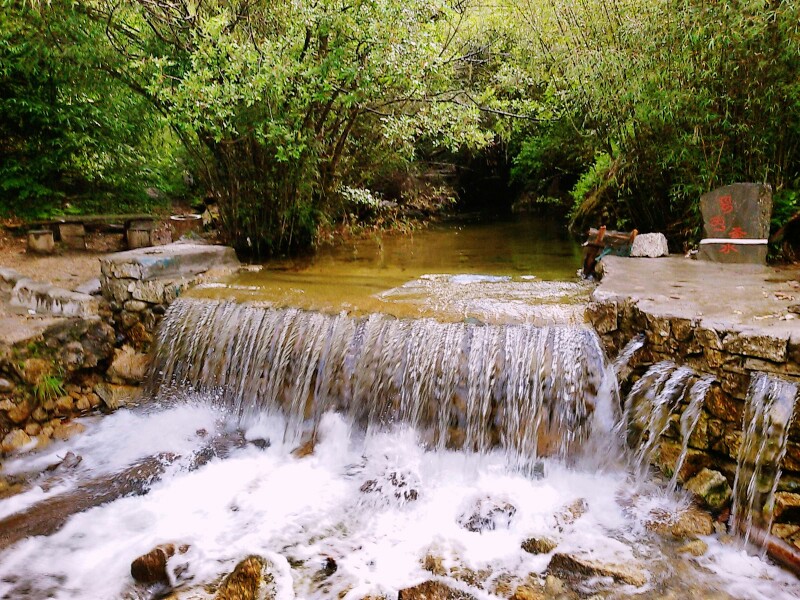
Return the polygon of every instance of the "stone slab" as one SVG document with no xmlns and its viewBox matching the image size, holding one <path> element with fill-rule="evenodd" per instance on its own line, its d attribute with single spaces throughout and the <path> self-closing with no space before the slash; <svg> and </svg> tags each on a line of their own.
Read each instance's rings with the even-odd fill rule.
<svg viewBox="0 0 800 600">
<path fill-rule="evenodd" d="M 755 244 L 744 243 L 745 240 L 766 240 L 769 236 L 770 218 L 772 207 L 772 192 L 770 186 L 754 183 L 738 183 L 719 188 L 702 196 L 700 202 L 704 223 L 704 239 L 701 243 L 698 256 L 700 259 L 724 263 L 747 263 L 762 264 L 766 263 L 767 249 L 767 242 Z M 708 243 L 712 239 L 725 240 L 729 238 L 730 242 L 721 241 Z"/>
<path fill-rule="evenodd" d="M 784 355 L 784 345 L 788 339 L 796 339 L 800 330 L 800 317 L 787 309 L 800 301 L 800 267 L 773 268 L 759 265 L 733 264 L 721 264 L 673 256 L 651 261 L 608 256 L 603 258 L 606 271 L 603 279 L 593 294 L 592 300 L 603 302 L 614 301 L 620 303 L 630 300 L 643 312 L 654 316 L 683 318 L 699 324 L 699 331 L 734 332 L 742 334 L 740 340 L 763 336 L 777 340 L 775 352 L 768 358 L 781 359 Z M 723 350 L 722 339 L 718 349 Z"/>
<path fill-rule="evenodd" d="M 97 315 L 99 310 L 99 300 L 89 295 L 63 289 L 44 282 L 38 282 L 24 278 L 17 282 L 11 293 L 10 306 L 32 311 L 36 314 L 70 317 L 86 317 Z"/>
<path fill-rule="evenodd" d="M 109 278 L 120 278 L 144 280 L 173 277 L 186 277 L 205 272 L 214 267 L 238 267 L 240 264 L 232 248 L 224 246 L 184 243 L 175 243 L 167 245 L 143 248 L 109 255 L 101 260 L 102 274 Z"/>
</svg>

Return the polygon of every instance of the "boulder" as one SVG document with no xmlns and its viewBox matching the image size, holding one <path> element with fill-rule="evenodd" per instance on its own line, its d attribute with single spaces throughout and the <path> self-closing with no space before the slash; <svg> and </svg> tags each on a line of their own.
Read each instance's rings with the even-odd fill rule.
<svg viewBox="0 0 800 600">
<path fill-rule="evenodd" d="M 427 581 L 416 586 L 400 590 L 398 596 L 398 600 L 475 600 L 475 597 L 459 590 L 456 590 L 438 581 Z"/>
<path fill-rule="evenodd" d="M 565 579 L 601 577 L 609 577 L 618 582 L 640 587 L 647 583 L 647 574 L 642 570 L 631 564 L 606 563 L 595 559 L 574 554 L 555 553 L 548 566 L 548 572 Z"/>
<path fill-rule="evenodd" d="M 704 468 L 697 475 L 686 482 L 685 487 L 701 499 L 704 505 L 713 511 L 718 511 L 725 507 L 731 499 L 732 491 L 725 477 L 718 471 Z"/>
<path fill-rule="evenodd" d="M 267 562 L 259 556 L 250 556 L 239 562 L 231 573 L 226 577 L 215 595 L 215 600 L 255 600 L 263 598 L 274 598 L 274 594 L 269 591 L 265 593 L 261 590 L 269 585 L 274 578 L 266 572 Z"/>
<path fill-rule="evenodd" d="M 655 258 L 664 256 L 668 256 L 669 252 L 667 240 L 663 233 L 647 233 L 637 235 L 634 239 L 631 249 L 630 257 L 644 257 Z"/>
<path fill-rule="evenodd" d="M 149 360 L 147 354 L 136 352 L 131 346 L 125 345 L 120 349 L 114 350 L 114 358 L 112 363 L 107 372 L 109 379 L 115 383 L 141 383 L 145 378 L 149 364 Z"/>
</svg>

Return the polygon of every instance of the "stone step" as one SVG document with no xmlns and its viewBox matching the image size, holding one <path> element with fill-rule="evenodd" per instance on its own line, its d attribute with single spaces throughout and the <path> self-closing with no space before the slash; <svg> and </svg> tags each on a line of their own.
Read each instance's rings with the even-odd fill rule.
<svg viewBox="0 0 800 600">
<path fill-rule="evenodd" d="M 188 243 L 176 243 L 167 245 L 137 249 L 113 254 L 101 259 L 102 274 L 108 279 L 123 279 L 146 280 L 185 277 L 196 275 L 217 267 L 239 267 L 239 262 L 232 248 L 223 246 Z"/>
<path fill-rule="evenodd" d="M 45 282 L 38 282 L 24 277 L 17 280 L 11 292 L 10 301 L 10 306 L 27 310 L 36 314 L 69 317 L 87 317 L 97 315 L 99 308 L 99 299 L 89 295 L 67 290 Z"/>
</svg>

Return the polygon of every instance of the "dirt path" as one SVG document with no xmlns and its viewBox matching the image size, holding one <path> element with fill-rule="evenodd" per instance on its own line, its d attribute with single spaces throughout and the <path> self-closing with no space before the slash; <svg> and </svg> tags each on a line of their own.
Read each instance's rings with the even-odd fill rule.
<svg viewBox="0 0 800 600">
<path fill-rule="evenodd" d="M 34 280 L 50 282 L 59 287 L 73 289 L 83 283 L 100 276 L 99 259 L 109 253 L 126 249 L 123 236 L 111 234 L 87 234 L 87 250 L 79 250 L 57 249 L 55 254 L 47 256 L 33 254 L 26 251 L 26 242 L 24 237 L 16 236 L 0 228 L 0 266 L 11 268 Z"/>
</svg>

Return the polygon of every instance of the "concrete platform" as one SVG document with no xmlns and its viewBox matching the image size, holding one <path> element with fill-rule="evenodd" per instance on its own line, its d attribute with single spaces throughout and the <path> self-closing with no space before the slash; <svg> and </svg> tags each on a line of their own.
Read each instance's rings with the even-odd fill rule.
<svg viewBox="0 0 800 600">
<path fill-rule="evenodd" d="M 698 322 L 709 329 L 739 331 L 778 338 L 800 340 L 800 315 L 790 312 L 789 307 L 800 304 L 800 268 L 794 267 L 775 268 L 757 265 L 721 264 L 675 256 L 654 259 L 607 256 L 602 259 L 604 274 L 602 281 L 593 294 L 593 299 L 599 302 L 632 300 L 643 312 L 658 316 L 683 318 Z"/>
</svg>

